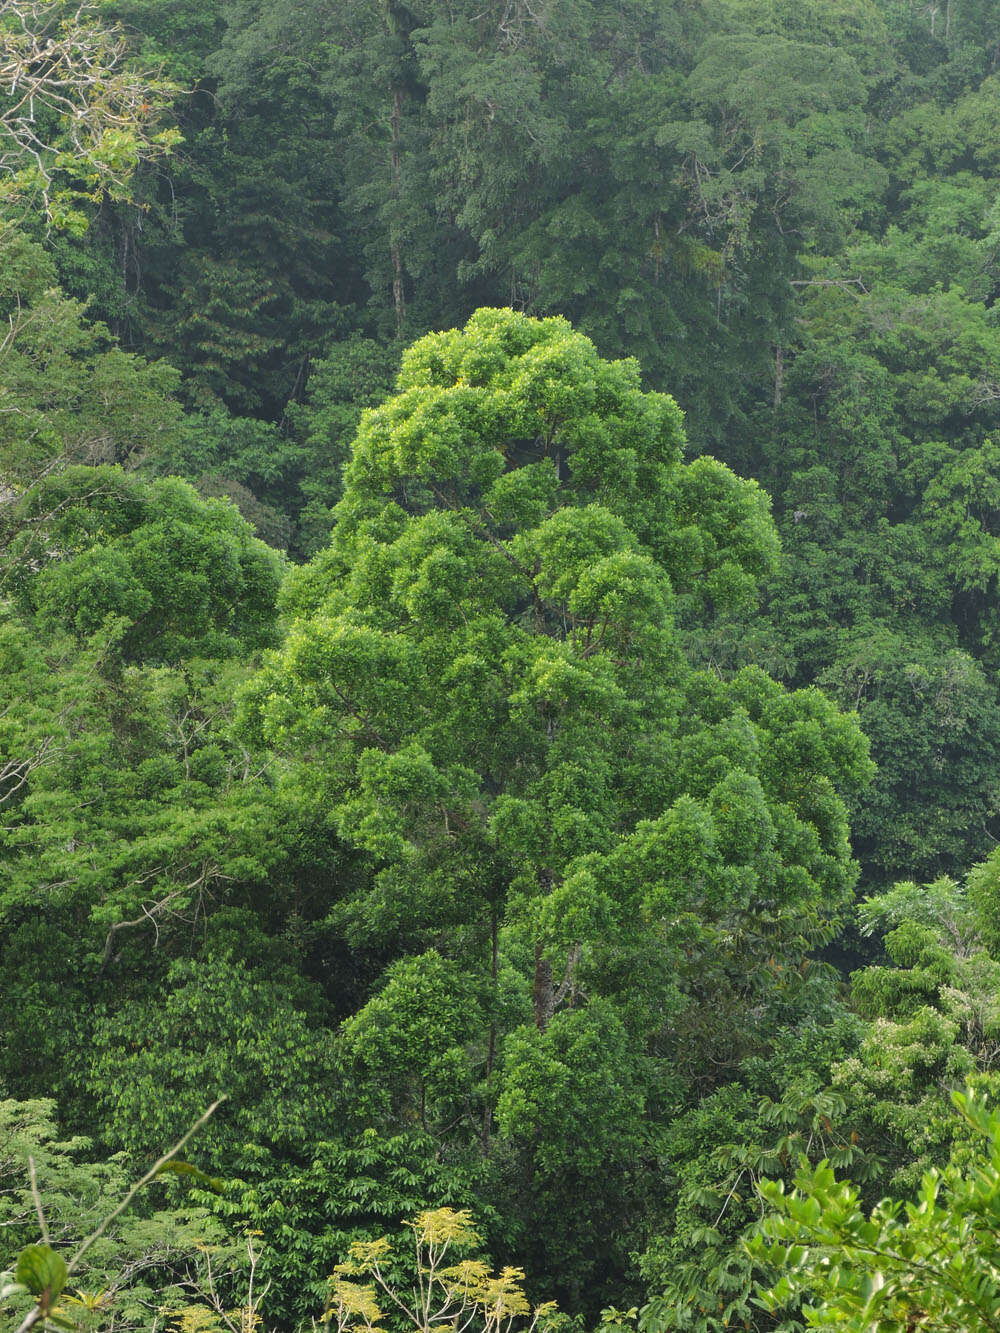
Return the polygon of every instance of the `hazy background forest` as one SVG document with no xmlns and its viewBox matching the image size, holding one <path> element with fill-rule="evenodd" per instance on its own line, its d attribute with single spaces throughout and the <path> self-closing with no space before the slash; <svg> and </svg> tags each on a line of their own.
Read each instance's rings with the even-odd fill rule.
<svg viewBox="0 0 1000 1333">
<path fill-rule="evenodd" d="M 354 1241 L 397 1236 L 420 1209 L 468 1209 L 491 1261 L 522 1266 L 531 1301 L 557 1301 L 567 1325 L 662 1332 L 802 1328 L 797 1296 L 770 1310 L 753 1299 L 768 1259 L 742 1244 L 761 1214 L 760 1181 L 792 1178 L 800 1152 L 847 1172 L 868 1205 L 968 1149 L 970 1124 L 951 1108 L 952 1089 L 1000 1090 L 1000 113 L 1000 4 L 993 0 L 108 0 L 90 6 L 0 0 L 0 669 L 0 1217 L 13 1255 L 40 1230 L 23 1163 L 34 1158 L 55 1244 L 69 1244 L 222 1093 L 228 1098 L 186 1151 L 206 1176 L 158 1181 L 87 1257 L 85 1330 L 297 1330 L 323 1314 L 330 1274 Z M 24 100 L 25 80 L 52 55 L 23 45 L 31 26 L 67 44 L 65 70 L 106 70 L 56 99 Z"/>
</svg>

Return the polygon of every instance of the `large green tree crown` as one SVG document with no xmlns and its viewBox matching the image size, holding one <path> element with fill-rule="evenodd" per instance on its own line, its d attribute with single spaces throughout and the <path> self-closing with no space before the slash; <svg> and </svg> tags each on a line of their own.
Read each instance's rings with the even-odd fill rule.
<svg viewBox="0 0 1000 1333">
<path fill-rule="evenodd" d="M 836 790 L 851 787 L 866 774 L 862 739 L 815 691 L 791 697 L 759 672 L 743 673 L 731 687 L 686 665 L 675 623 L 751 595 L 756 573 L 773 562 L 777 545 L 763 492 L 708 458 L 684 465 L 680 413 L 669 396 L 642 392 L 635 362 L 608 362 L 562 319 L 535 320 L 508 310 L 481 310 L 460 330 L 424 337 L 405 354 L 396 396 L 362 418 L 330 548 L 292 580 L 286 601 L 292 620 L 285 644 L 252 683 L 243 706 L 257 739 L 287 756 L 296 800 L 307 796 L 344 841 L 374 853 L 381 867 L 363 916 L 376 932 L 475 920 L 477 903 L 532 903 L 533 928 L 563 948 L 567 930 L 578 941 L 628 895 L 656 916 L 707 896 L 748 905 L 759 890 L 771 902 L 840 901 L 851 880 L 845 816 Z"/>
<path fill-rule="evenodd" d="M 680 413 L 669 396 L 643 392 L 635 362 L 608 362 L 561 318 L 539 321 L 505 310 L 480 310 L 463 329 L 422 338 L 404 357 L 396 395 L 361 419 L 330 546 L 286 585 L 287 636 L 241 696 L 249 741 L 275 750 L 280 796 L 358 855 L 358 877 L 330 907 L 354 947 L 410 956 L 342 1029 L 338 1047 L 360 1121 L 376 1112 L 386 1127 L 459 1125 L 487 1145 L 492 1123 L 551 1211 L 539 1231 L 556 1239 L 547 1262 L 571 1275 L 586 1234 L 614 1231 L 645 1139 L 645 1100 L 711 1059 L 738 1062 L 810 946 L 827 939 L 854 881 L 844 802 L 869 776 L 865 738 L 815 689 L 792 694 L 752 667 L 729 679 L 693 668 L 686 649 L 718 607 L 745 604 L 777 550 L 764 493 L 709 458 L 684 464 Z"/>
<path fill-rule="evenodd" d="M 764 492 L 709 458 L 682 465 L 684 442 L 681 412 L 670 395 L 643 391 L 635 359 L 608 361 L 562 317 L 536 320 L 507 309 L 478 310 L 463 328 L 422 337 L 404 355 L 395 397 L 364 415 L 345 474 L 345 494 L 338 508 L 333 546 L 317 567 L 326 573 L 363 564 L 366 542 L 391 543 L 431 514 L 460 514 L 459 529 L 488 544 L 540 528 L 560 510 L 596 507 L 626 524 L 631 546 L 641 546 L 669 576 L 677 592 L 706 594 L 721 602 L 750 599 L 757 579 L 773 567 L 778 547 Z M 324 593 L 309 573 L 292 587 L 299 606 L 316 605 Z"/>
</svg>

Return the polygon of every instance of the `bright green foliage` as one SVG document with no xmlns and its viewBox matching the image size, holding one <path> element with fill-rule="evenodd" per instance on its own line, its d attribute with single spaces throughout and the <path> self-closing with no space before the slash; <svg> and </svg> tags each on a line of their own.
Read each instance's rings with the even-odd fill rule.
<svg viewBox="0 0 1000 1333">
<path fill-rule="evenodd" d="M 12 561 L 11 589 L 16 608 L 50 631 L 69 631 L 84 641 L 111 619 L 122 623 L 121 650 L 126 660 L 174 662 L 188 656 L 217 657 L 231 656 L 238 646 L 260 647 L 273 635 L 272 619 L 281 567 L 278 557 L 253 536 L 235 508 L 221 500 L 202 500 L 180 479 L 145 482 L 116 468 L 68 468 L 34 485 L 19 503 L 8 505 L 8 559 Z"/>
<path fill-rule="evenodd" d="M 364 1123 L 394 1121 L 404 1126 L 417 1124 L 425 1134 L 432 1125 L 439 1130 L 451 1122 L 476 1079 L 465 1045 L 482 1030 L 483 1016 L 467 977 L 455 963 L 430 950 L 416 958 L 403 960 L 387 968 L 382 989 L 341 1026 L 337 1048 L 345 1079 L 358 1086 L 372 1103 L 361 1101 L 355 1110 Z"/>
<path fill-rule="evenodd" d="M 69 467 L 46 476 L 7 505 L 3 572 L 7 595 L 0 612 L 0 914 L 4 923 L 1 969 L 7 1002 L 0 1048 L 5 1087 L 27 1096 L 56 1090 L 64 1107 L 81 1089 L 80 1069 L 99 994 L 115 994 L 110 981 L 125 957 L 126 972 L 139 963 L 144 986 L 154 982 L 161 963 L 148 960 L 150 943 L 174 948 L 226 886 L 255 884 L 281 855 L 281 835 L 265 837 L 267 801 L 249 754 L 224 733 L 234 688 L 246 669 L 232 658 L 271 633 L 279 564 L 228 504 L 203 501 L 181 480 L 150 483 L 117 468 Z"/>
<path fill-rule="evenodd" d="M 246 757 L 219 733 L 233 685 L 232 673 L 204 666 L 187 676 L 182 670 L 132 668 L 103 677 L 109 653 L 114 664 L 115 634 L 99 635 L 81 650 L 58 639 L 39 649 L 17 625 L 5 625 L 2 634 L 6 715 L 2 721 L 7 781 L 3 792 L 6 857 L 0 872 L 5 910 L 18 914 L 43 898 L 49 911 L 72 903 L 85 912 L 102 938 L 121 919 L 152 929 L 155 923 L 142 909 L 167 900 L 180 912 L 229 875 L 259 873 L 263 851 L 249 836 L 262 811 L 244 772 Z M 108 938 L 108 960 L 121 942 L 114 932 Z"/>
<path fill-rule="evenodd" d="M 983 1090 L 996 1085 L 1000 1012 L 997 1007 L 1000 965 L 988 950 L 980 924 L 991 919 L 962 885 L 945 878 L 925 887 L 906 882 L 860 905 L 862 933 L 882 936 L 887 961 L 860 969 L 851 975 L 851 1003 L 871 1025 L 857 1053 L 832 1068 L 832 1084 L 844 1096 L 865 1145 L 883 1160 L 882 1176 L 901 1189 L 914 1188 L 927 1166 L 942 1166 L 958 1123 L 949 1113 L 948 1089 L 970 1079 Z M 988 871 L 987 865 L 970 876 L 970 883 Z"/>
<path fill-rule="evenodd" d="M 742 599 L 773 554 L 773 539 L 758 494 L 708 459 L 680 468 L 677 420 L 669 400 L 639 393 L 629 364 L 599 362 L 589 345 L 561 322 L 534 323 L 503 312 L 482 312 L 465 331 L 426 339 L 405 355 L 398 398 L 363 421 L 332 547 L 294 580 L 289 605 L 304 618 L 292 626 L 283 656 L 262 674 L 248 697 L 263 736 L 291 753 L 313 751 L 316 761 L 295 777 L 326 793 L 338 833 L 375 854 L 385 864 L 364 910 L 368 929 L 391 930 L 406 916 L 408 933 L 467 920 L 476 899 L 455 893 L 475 861 L 485 915 L 511 891 L 516 914 L 559 953 L 568 941 L 604 933 L 623 906 L 630 921 L 647 891 L 654 918 L 692 905 L 689 888 L 715 864 L 746 863 L 745 875 L 713 876 L 723 897 L 752 891 L 749 867 L 757 858 L 801 905 L 813 875 L 831 906 L 846 887 L 842 820 L 831 783 L 861 760 L 860 744 L 816 695 L 793 700 L 751 674 L 731 689 L 685 673 L 672 640 L 670 608 Z M 766 804 L 792 798 L 790 771 L 801 763 L 814 768 L 809 808 Z M 607 875 L 620 887 L 625 858 L 647 865 L 643 878 L 624 880 L 636 900 L 614 905 L 600 881 Z M 656 860 L 674 846 L 688 857 L 660 887 Z M 800 838 L 798 855 L 812 844 L 806 874 L 779 866 Z"/>
<path fill-rule="evenodd" d="M 0 284 L 0 317 L 8 328 L 0 345 L 0 406 L 3 410 L 2 460 L 6 482 L 26 484 L 61 460 L 84 464 L 117 463 L 134 466 L 176 438 L 181 430 L 181 411 L 171 397 L 178 381 L 176 372 L 164 364 L 147 365 L 113 345 L 105 327 L 85 321 L 81 304 L 65 298 L 56 287 L 54 264 L 39 245 L 15 231 L 4 234 Z"/>
<path fill-rule="evenodd" d="M 61 242 L 60 269 L 75 294 L 95 293 L 116 331 L 181 368 L 190 399 L 213 416 L 199 437 L 168 448 L 170 463 L 212 495 L 231 495 L 266 539 L 304 558 L 320 549 L 358 404 L 374 405 L 404 338 L 459 323 L 485 303 L 566 316 L 607 355 L 638 354 L 654 386 L 668 386 L 686 411 L 691 439 L 770 490 L 791 562 L 767 594 L 768 619 L 697 622 L 695 657 L 729 671 L 749 659 L 793 685 L 821 682 L 839 704 L 858 705 L 882 772 L 871 805 L 859 813 L 857 851 L 870 881 L 959 872 L 990 848 L 997 726 L 991 608 L 997 569 L 992 492 L 998 347 L 991 309 L 998 283 L 995 194 L 997 86 L 987 0 L 926 6 L 853 0 L 667 6 L 555 0 L 542 13 L 498 3 L 323 4 L 318 0 L 235 1 L 208 14 L 186 0 L 119 0 L 113 8 L 146 52 L 160 52 L 200 90 L 177 106 L 187 144 L 165 171 L 137 182 L 149 213 L 105 209 L 84 250 Z M 872 688 L 860 690 L 854 664 L 877 642 Z M 218 416 L 219 403 L 267 419 L 244 427 Z M 907 692 L 910 667 L 929 673 L 917 699 Z"/>
<path fill-rule="evenodd" d="M 252 818 L 249 758 L 220 733 L 240 669 L 224 660 L 270 636 L 279 567 L 274 553 L 257 541 L 231 505 L 201 500 L 180 480 L 149 483 L 115 468 L 67 468 L 41 480 L 9 508 L 5 576 L 11 597 L 2 620 L 3 802 L 8 855 L 0 871 L 6 908 L 44 898 L 51 904 L 74 902 L 107 928 L 152 899 L 190 905 L 221 874 L 233 872 L 247 852 L 234 844 L 235 827 Z"/>
<path fill-rule="evenodd" d="M 983 954 L 974 917 L 959 886 L 948 878 L 923 887 L 910 883 L 899 884 L 888 893 L 866 900 L 859 908 L 864 934 L 882 933 L 887 954 L 895 967 L 875 966 L 866 968 L 852 976 L 852 996 L 855 1006 L 867 1017 L 907 1018 L 925 1002 L 942 1005 L 970 971 L 968 964 Z"/>
<path fill-rule="evenodd" d="M 20 501 L 9 505 L 5 516 L 10 530 L 6 553 L 13 566 L 9 585 L 17 609 L 51 632 L 68 631 L 83 641 L 113 619 L 122 623 L 121 651 L 126 661 L 169 662 L 191 656 L 220 657 L 231 655 L 239 645 L 251 649 L 266 643 L 273 633 L 272 620 L 281 567 L 277 556 L 254 537 L 234 507 L 222 500 L 201 500 L 189 485 L 175 478 L 146 482 L 114 467 L 68 468 L 36 483 Z"/>
<path fill-rule="evenodd" d="M 948 1090 L 967 1081 L 974 1073 L 975 1061 L 962 1044 L 959 1024 L 927 1005 L 904 1020 L 878 1019 L 872 1024 L 857 1053 L 833 1068 L 832 1087 L 845 1098 L 851 1117 L 865 1145 L 882 1163 L 882 1179 L 901 1189 L 913 1188 L 929 1166 L 945 1161 L 955 1128 L 948 1113 Z"/>
<path fill-rule="evenodd" d="M 968 1126 L 950 1113 L 949 1089 L 966 1082 L 992 1097 L 996 1090 L 998 965 L 985 946 L 993 913 L 989 892 L 993 866 L 988 862 L 970 875 L 968 889 L 947 878 L 925 887 L 905 883 L 860 904 L 861 934 L 883 937 L 887 960 L 852 973 L 850 999 L 860 1016 L 839 1015 L 832 991 L 822 1005 L 822 969 L 814 978 L 812 995 L 799 997 L 807 1020 L 794 1036 L 786 1011 L 783 1030 L 768 1060 L 748 1059 L 739 1076 L 673 1121 L 664 1135 L 665 1155 L 677 1180 L 670 1212 L 641 1261 L 652 1295 L 638 1322 L 649 1333 L 680 1328 L 717 1331 L 743 1319 L 753 1327 L 772 1327 L 755 1302 L 756 1285 L 772 1280 L 761 1254 L 747 1252 L 742 1242 L 755 1231 L 760 1213 L 757 1191 L 776 1179 L 788 1185 L 799 1156 L 849 1172 L 870 1204 L 886 1189 L 915 1190 L 928 1168 L 942 1168 L 954 1152 L 965 1162 L 971 1152 Z M 798 1297 L 780 1313 L 780 1327 L 798 1328 Z M 815 1024 L 825 1007 L 827 1026 Z"/>
<path fill-rule="evenodd" d="M 371 880 L 337 909 L 357 944 L 447 951 L 493 998 L 464 1031 L 430 980 L 442 964 L 430 955 L 387 980 L 393 1021 L 375 1000 L 344 1031 L 354 1061 L 367 1048 L 401 1073 L 412 1059 L 403 1031 L 423 1032 L 432 1071 L 445 1058 L 454 1096 L 472 1074 L 457 1045 L 474 1039 L 484 1086 L 456 1112 L 464 1134 L 489 1138 L 508 978 L 519 977 L 515 1024 L 535 1017 L 505 1048 L 499 1118 L 521 1174 L 537 1168 L 547 1185 L 524 1222 L 547 1252 L 584 1225 L 587 1192 L 608 1186 L 606 1147 L 624 1174 L 609 1197 L 607 1229 L 617 1226 L 643 1138 L 643 1082 L 653 1076 L 651 1039 L 660 1058 L 679 1045 L 670 1028 L 679 1011 L 701 1009 L 704 983 L 727 1020 L 771 992 L 781 967 L 827 935 L 852 883 L 841 790 L 856 788 L 869 774 L 860 734 L 815 691 L 793 696 L 752 670 L 727 683 L 686 666 L 672 623 L 752 599 L 754 581 L 774 560 L 775 542 L 760 492 L 707 458 L 683 466 L 678 412 L 670 399 L 640 391 L 634 363 L 606 363 L 565 323 L 483 310 L 462 330 L 424 338 L 404 355 L 397 396 L 362 419 L 330 548 L 292 578 L 286 600 L 292 622 L 285 643 L 243 695 L 248 734 L 285 755 L 285 799 L 304 800 L 339 838 L 369 854 Z M 710 1028 L 679 1060 L 740 1058 L 754 1039 L 745 1020 Z M 593 1089 L 613 1076 L 625 1100 L 593 1106 Z M 569 1120 L 550 1098 L 562 1082 L 580 1107 Z M 443 1095 L 442 1072 L 408 1096 Z M 537 1226 L 538 1208 L 560 1216 L 561 1228 Z M 579 1073 L 599 1056 L 605 1075 Z"/>
<path fill-rule="evenodd" d="M 775 364 L 774 394 L 754 418 L 764 439 L 755 441 L 748 465 L 772 493 L 790 565 L 770 594 L 772 621 L 796 662 L 780 666 L 792 680 L 820 681 L 843 704 L 857 706 L 880 769 L 872 800 L 856 819 L 857 848 L 868 876 L 883 885 L 906 873 L 925 878 L 961 872 L 992 846 L 997 725 L 992 603 L 995 598 L 995 371 L 1000 345 L 990 309 L 997 283 L 992 147 L 986 128 L 996 99 L 994 78 L 973 89 L 936 87 L 932 100 L 919 100 L 919 81 L 886 91 L 879 156 L 891 175 L 885 220 L 825 259 L 814 258 L 796 282 L 797 320 Z M 946 55 L 931 43 L 921 62 Z M 946 19 L 953 41 L 958 12 Z M 979 78 L 968 65 L 962 80 Z"/>
<path fill-rule="evenodd" d="M 81 1164 L 76 1160 L 90 1145 L 86 1139 L 61 1140 L 54 1117 L 55 1107 L 51 1101 L 18 1102 L 7 1100 L 0 1103 L 3 1155 L 0 1165 L 3 1181 L 3 1222 L 14 1253 L 37 1237 L 37 1220 L 28 1172 L 28 1158 L 33 1156 L 39 1180 L 46 1192 L 49 1235 L 58 1243 L 86 1228 L 103 1190 L 113 1194 L 122 1184 L 121 1165 L 111 1161 L 102 1166 Z"/>
<path fill-rule="evenodd" d="M 779 1309 L 796 1293 L 806 1296 L 805 1315 L 810 1327 L 893 1333 L 922 1326 L 973 1333 L 996 1328 L 1000 1317 L 1000 1293 L 995 1264 L 995 1238 L 1000 1219 L 1000 1118 L 973 1096 L 955 1093 L 954 1104 L 979 1141 L 971 1161 L 954 1160 L 942 1170 L 929 1170 L 912 1202 L 885 1199 L 868 1215 L 860 1206 L 857 1189 L 839 1181 L 826 1163 L 799 1171 L 794 1192 L 786 1193 L 779 1184 L 764 1185 L 761 1192 L 774 1211 L 762 1224 L 762 1236 L 752 1247 L 759 1258 L 783 1271 L 763 1300 L 767 1308 Z"/>
</svg>

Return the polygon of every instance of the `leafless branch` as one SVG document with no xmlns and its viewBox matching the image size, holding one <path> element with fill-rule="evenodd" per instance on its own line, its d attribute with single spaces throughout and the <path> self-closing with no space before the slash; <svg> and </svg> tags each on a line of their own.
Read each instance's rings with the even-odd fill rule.
<svg viewBox="0 0 1000 1333">
<path fill-rule="evenodd" d="M 7 192 L 18 194 L 25 188 L 40 193 L 49 218 L 59 193 L 55 182 L 60 175 L 75 182 L 69 193 L 75 197 L 119 192 L 139 161 L 163 152 L 170 142 L 158 133 L 161 116 L 178 89 L 132 65 L 124 35 L 104 22 L 96 0 L 0 0 L 0 178 L 6 177 Z"/>
<path fill-rule="evenodd" d="M 117 922 L 109 927 L 101 962 L 101 972 L 106 968 L 111 959 L 115 940 L 119 932 L 152 923 L 158 940 L 159 936 L 158 918 L 168 910 L 173 902 L 206 884 L 218 872 L 213 863 L 206 863 L 196 877 L 186 885 L 180 886 L 169 893 L 161 900 L 149 906 L 143 905 L 140 915 L 134 919 Z M 132 883 L 139 884 L 163 873 L 163 866 L 158 866 Z"/>
</svg>

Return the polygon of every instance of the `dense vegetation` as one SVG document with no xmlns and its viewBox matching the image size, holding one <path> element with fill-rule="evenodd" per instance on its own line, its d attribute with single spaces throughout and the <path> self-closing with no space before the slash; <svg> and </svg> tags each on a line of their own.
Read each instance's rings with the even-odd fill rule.
<svg viewBox="0 0 1000 1333">
<path fill-rule="evenodd" d="M 990 1236 L 1000 1196 L 1000 1127 L 980 1102 L 1000 1085 L 1000 304 L 1000 4 L 995 0 L 335 0 L 0 0 L 0 1261 L 26 1254 L 11 1308 L 97 1333 L 292 1333 L 323 1317 L 341 1332 L 434 1326 L 427 1310 L 407 1313 L 414 1238 L 451 1314 L 482 1333 L 547 1324 L 616 1333 L 824 1327 L 999 1327 Z M 96 1237 L 116 1200 L 220 1097 L 226 1098 L 177 1160 Z M 904 1267 L 952 1247 L 966 1258 L 914 1288 Z M 863 1285 L 864 1254 L 890 1255 L 882 1284 Z M 882 1199 L 922 1194 L 908 1224 Z"/>
</svg>

